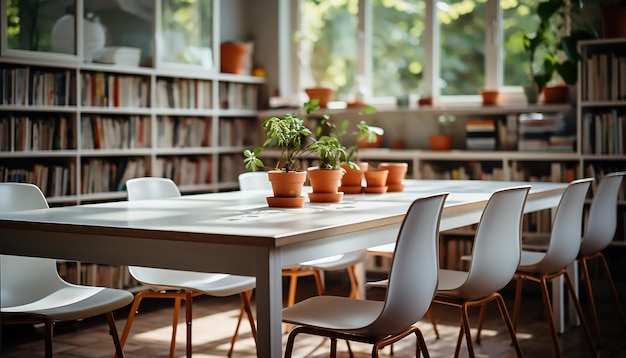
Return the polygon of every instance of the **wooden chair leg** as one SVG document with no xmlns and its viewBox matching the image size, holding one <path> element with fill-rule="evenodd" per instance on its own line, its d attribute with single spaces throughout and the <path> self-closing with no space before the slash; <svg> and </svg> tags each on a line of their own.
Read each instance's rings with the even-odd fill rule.
<svg viewBox="0 0 626 358">
<path fill-rule="evenodd" d="M 176 343 L 177 327 L 179 318 L 179 314 L 182 301 L 180 297 L 176 297 L 174 300 L 173 314 L 172 321 L 172 333 L 170 345 L 170 353 L 169 357 L 174 358 L 176 355 L 175 349 Z"/>
<path fill-rule="evenodd" d="M 502 317 L 507 327 L 510 336 L 518 357 L 523 357 L 523 354 L 512 323 L 506 305 L 502 296 L 498 294 L 496 296 L 496 300 Z M 484 304 L 483 307 L 484 309 Z M 482 307 L 481 310 L 482 312 Z"/>
<path fill-rule="evenodd" d="M 250 298 L 252 294 L 252 290 L 248 290 L 250 291 L 240 293 L 241 303 L 240 311 L 237 324 L 233 335 L 231 339 L 231 345 L 227 356 L 230 357 L 234 350 L 234 346 L 238 336 L 238 332 L 244 313 L 247 315 L 253 337 L 256 345 L 257 339 L 257 335 L 256 326 L 253 315 L 251 309 Z"/>
<path fill-rule="evenodd" d="M 460 350 L 464 334 L 464 328 L 463 319 L 461 319 L 459 333 L 457 338 L 457 342 L 455 350 L 455 354 L 454 357 L 457 358 L 458 358 L 460 354 Z"/>
<path fill-rule="evenodd" d="M 112 312 L 110 311 L 106 313 L 107 320 L 109 325 L 110 333 L 112 337 L 116 352 L 116 356 L 120 358 L 124 358 L 124 355 L 120 341 L 117 330 L 114 317 Z"/>
<path fill-rule="evenodd" d="M 479 319 L 477 329 L 477 334 L 476 341 L 479 345 L 481 341 L 481 336 L 484 318 L 486 313 L 487 303 L 482 303 L 479 315 Z"/>
<path fill-rule="evenodd" d="M 468 309 L 469 309 L 468 305 L 464 304 L 463 304 L 461 308 L 462 311 L 463 329 L 465 333 L 465 337 L 470 358 L 475 358 L 472 339 L 471 334 L 469 320 L 469 314 Z"/>
<path fill-rule="evenodd" d="M 521 295 L 524 276 L 518 275 L 515 276 L 517 282 L 516 283 L 516 290 L 514 302 L 514 307 L 512 321 L 514 329 L 516 330 L 517 326 L 518 318 L 519 311 L 521 303 Z"/>
<path fill-rule="evenodd" d="M 595 303 L 592 290 L 590 277 L 589 276 L 589 272 L 586 258 L 580 259 L 581 263 L 584 277 L 583 278 L 585 285 L 587 294 L 589 301 L 590 310 L 592 321 L 596 334 L 599 346 L 601 347 L 601 337 L 597 313 L 595 307 Z"/>
<path fill-rule="evenodd" d="M 547 280 L 545 277 L 541 277 L 540 281 L 542 296 L 542 301 L 543 299 L 545 309 L 550 326 L 552 339 L 555 350 L 556 356 L 561 357 L 560 346 L 558 341 L 556 325 L 554 318 L 552 307 L 550 301 L 547 284 Z"/>
<path fill-rule="evenodd" d="M 600 260 L 601 260 L 605 275 L 607 281 L 611 290 L 619 313 L 625 328 L 626 328 L 626 316 L 624 313 L 616 288 L 609 269 L 605 256 L 601 253 L 598 254 Z"/>
<path fill-rule="evenodd" d="M 563 273 L 565 277 L 566 284 L 570 293 L 570 297 L 576 308 L 583 327 L 592 352 L 594 357 L 598 356 L 597 355 L 595 345 L 587 323 L 583 313 L 582 308 L 576 294 L 573 283 L 569 274 L 565 269 Z"/>
<path fill-rule="evenodd" d="M 360 287 L 357 275 L 356 274 L 356 270 L 355 265 L 351 266 L 347 269 L 350 279 L 351 283 L 351 287 L 350 298 L 362 298 L 361 296 Z"/>
<path fill-rule="evenodd" d="M 433 314 L 430 308 L 429 308 L 426 313 L 427 316 L 431 324 L 437 339 L 441 338 L 440 337 L 437 327 L 435 319 Z"/>
</svg>

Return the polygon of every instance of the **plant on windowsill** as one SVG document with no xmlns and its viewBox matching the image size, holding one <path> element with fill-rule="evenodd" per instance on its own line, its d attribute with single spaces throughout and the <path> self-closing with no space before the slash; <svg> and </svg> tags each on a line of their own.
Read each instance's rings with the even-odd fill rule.
<svg viewBox="0 0 626 358">
<path fill-rule="evenodd" d="M 531 83 L 525 89 L 529 103 L 535 103 L 539 95 L 543 93 L 545 103 L 567 102 L 568 86 L 577 84 L 577 62 L 581 59 L 577 49 L 577 42 L 585 39 L 598 38 L 594 30 L 582 19 L 580 11 L 583 5 L 581 0 L 548 0 L 538 4 L 537 11 L 540 21 L 536 32 L 524 34 L 524 47 L 527 53 L 529 62 L 529 72 Z"/>
</svg>

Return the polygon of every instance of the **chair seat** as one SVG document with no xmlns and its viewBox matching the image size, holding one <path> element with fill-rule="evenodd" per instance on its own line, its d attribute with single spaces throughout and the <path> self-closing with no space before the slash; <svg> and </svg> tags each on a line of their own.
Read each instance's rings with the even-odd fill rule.
<svg viewBox="0 0 626 358">
<path fill-rule="evenodd" d="M 444 269 L 440 269 L 439 272 L 438 294 L 449 296 L 456 296 L 454 291 L 463 285 L 467 279 L 469 272 Z"/>
<path fill-rule="evenodd" d="M 59 321 L 75 320 L 100 315 L 112 311 L 129 304 L 133 301 L 133 296 L 130 292 L 99 287 L 77 286 L 72 285 L 55 291 L 44 297 L 36 301 L 20 305 L 5 307 L 1 308 L 2 313 L 28 314 L 46 316 L 54 320 Z"/>
<path fill-rule="evenodd" d="M 366 259 L 368 253 L 364 250 L 360 250 L 358 251 L 350 252 L 342 254 L 326 257 L 319 259 L 303 262 L 299 264 L 299 266 L 311 268 L 315 268 L 321 270 L 327 271 L 342 270 L 362 262 Z"/>
<path fill-rule="evenodd" d="M 178 290 L 183 289 L 202 292 L 214 296 L 223 297 L 238 294 L 255 288 L 256 282 L 255 277 L 224 274 L 190 272 L 186 271 L 177 271 L 156 269 L 165 273 L 161 275 L 158 282 L 152 282 L 145 279 L 145 275 L 135 275 L 135 277 L 143 277 L 139 282 L 154 291 L 173 290 Z M 155 269 L 133 267 L 133 270 L 153 270 Z"/>
<path fill-rule="evenodd" d="M 395 243 L 388 243 L 390 244 L 385 244 L 368 248 L 367 251 L 373 254 L 380 255 L 392 255 L 395 248 Z"/>
<path fill-rule="evenodd" d="M 381 301 L 363 300 L 356 300 L 345 297 L 333 296 L 315 296 L 283 309 L 282 314 L 284 323 L 299 324 L 305 321 L 307 326 L 337 330 L 358 330 L 372 323 L 379 315 L 385 303 Z"/>
<path fill-rule="evenodd" d="M 535 269 L 535 265 L 539 263 L 546 256 L 545 252 L 537 251 L 530 251 L 522 250 L 521 255 L 519 269 L 526 271 L 532 271 Z"/>
</svg>

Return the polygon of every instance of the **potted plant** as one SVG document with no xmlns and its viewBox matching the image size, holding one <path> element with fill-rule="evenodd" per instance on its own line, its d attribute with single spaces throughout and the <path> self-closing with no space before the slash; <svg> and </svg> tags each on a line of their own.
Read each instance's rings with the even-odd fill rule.
<svg viewBox="0 0 626 358">
<path fill-rule="evenodd" d="M 429 135 L 429 139 L 431 150 L 435 150 L 439 151 L 446 150 L 450 150 L 452 146 L 453 138 L 451 131 L 452 127 L 455 122 L 455 116 L 451 115 L 442 114 L 437 117 L 437 126 L 440 131 L 436 134 Z"/>
<path fill-rule="evenodd" d="M 285 114 L 281 117 L 272 117 L 263 122 L 262 126 L 265 130 L 266 139 L 262 146 L 252 150 L 248 149 L 244 150 L 244 164 L 247 170 L 254 171 L 264 168 L 264 164 L 259 157 L 265 147 L 273 145 L 281 149 L 281 154 L 276 167 L 268 172 L 269 179 L 272 185 L 274 196 L 268 198 L 268 205 L 276 207 L 303 207 L 305 198 L 300 194 L 306 178 L 306 172 L 300 169 L 300 159 L 306 150 L 305 140 L 312 135 L 311 130 L 304 124 L 304 120 L 295 114 Z"/>
<path fill-rule="evenodd" d="M 333 142 L 335 141 L 341 146 L 342 150 L 336 152 L 333 162 L 334 165 L 339 165 L 343 173 L 341 177 L 341 185 L 338 190 L 348 194 L 356 194 L 361 193 L 362 187 L 363 173 L 368 170 L 368 164 L 365 162 L 357 162 L 358 149 L 363 146 L 362 143 L 374 143 L 380 140 L 384 132 L 383 128 L 368 125 L 363 119 L 357 123 L 355 131 L 349 131 L 350 124 L 350 120 L 345 120 L 338 126 L 330 120 L 329 115 L 323 115 L 321 121 L 316 131 L 319 136 L 325 128 L 328 132 L 328 135 L 320 137 L 317 144 L 311 145 L 318 148 L 321 143 L 323 146 L 319 148 L 329 153 L 328 148 L 334 147 Z M 340 138 L 344 138 L 348 134 L 355 136 L 355 144 L 347 147 L 340 144 Z M 360 113 L 371 114 L 376 112 L 376 108 L 366 105 Z M 320 158 L 327 157 L 327 155 L 318 150 L 318 154 Z"/>
<path fill-rule="evenodd" d="M 530 86 L 525 88 L 529 103 L 534 103 L 541 93 L 544 97 L 544 103 L 567 102 L 568 85 L 575 85 L 577 81 L 577 62 L 580 58 L 577 48 L 578 41 L 597 37 L 594 30 L 580 17 L 580 11 L 583 6 L 582 1 L 549 0 L 540 3 L 537 7 L 537 12 L 540 21 L 536 32 L 524 34 L 524 47 L 527 53 L 529 61 L 529 73 L 531 80 Z"/>
<path fill-rule="evenodd" d="M 309 168 L 309 178 L 314 191 L 310 195 L 311 201 L 340 201 L 345 189 L 349 193 L 357 193 L 356 184 L 352 187 L 343 186 L 343 179 L 347 174 L 351 179 L 353 170 L 361 170 L 360 166 L 355 162 L 358 145 L 347 147 L 341 143 L 341 139 L 346 135 L 350 124 L 348 120 L 344 120 L 339 127 L 331 121 L 329 115 L 323 114 L 315 133 L 318 137 L 307 148 L 319 156 L 319 168 Z M 368 126 L 366 122 L 362 121 L 357 124 L 357 140 L 376 140 L 376 133 L 382 134 L 382 129 Z M 330 185 L 328 189 L 323 189 L 322 194 L 315 194 L 321 191 L 315 187 L 319 176 L 329 177 Z M 306 113 L 311 113 L 320 108 L 316 105 L 316 101 L 311 101 Z M 365 107 L 364 113 L 372 113 L 376 110 L 372 107 Z M 359 177 L 358 186 L 358 194 L 361 190 L 361 177 Z M 323 135 L 324 131 L 328 133 Z"/>
</svg>

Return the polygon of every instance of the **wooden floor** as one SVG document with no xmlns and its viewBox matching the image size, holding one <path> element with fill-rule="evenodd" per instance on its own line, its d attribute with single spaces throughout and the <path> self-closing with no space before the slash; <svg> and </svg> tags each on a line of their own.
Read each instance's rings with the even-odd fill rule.
<svg viewBox="0 0 626 358">
<path fill-rule="evenodd" d="M 234 329 L 239 305 L 238 297 L 224 298 L 200 297 L 194 300 L 193 341 L 193 357 L 225 357 L 228 351 L 230 338 Z M 171 326 L 171 300 L 147 300 L 140 309 L 125 350 L 126 357 L 168 357 Z M 76 323 L 56 324 L 53 355 L 58 358 L 68 357 L 113 357 L 114 351 L 104 318 L 96 318 Z M 531 282 L 525 282 L 522 306 L 523 311 L 517 334 L 525 357 L 544 357 L 555 356 L 537 285 Z M 603 347 L 599 352 L 599 357 L 626 357 L 626 329 L 619 319 L 613 301 L 603 280 L 598 279 L 594 282 L 603 338 Z M 458 309 L 434 304 L 432 308 L 436 319 L 441 338 L 436 338 L 431 325 L 426 319 L 417 324 L 422 330 L 432 357 L 453 357 L 460 317 Z M 7 358 L 43 357 L 43 341 L 41 337 L 42 328 L 30 326 L 3 326 L 0 356 Z M 515 354 L 495 304 L 490 305 L 481 344 L 474 347 L 478 357 L 514 357 Z M 566 332 L 559 337 L 564 357 L 592 357 L 582 328 L 568 327 Z M 328 357 L 328 341 L 315 337 L 301 336 L 296 342 L 294 357 Z M 254 343 L 248 326 L 244 323 L 233 357 L 255 357 Z M 327 277 L 329 294 L 343 295 L 347 293 L 348 279 L 341 273 L 333 273 Z M 414 357 L 414 338 L 410 337 L 396 344 L 393 358 Z M 314 291 L 313 281 L 303 277 L 299 286 L 299 300 L 311 295 Z M 184 357 L 184 326 L 181 322 L 178 327 L 177 357 Z M 352 343 L 351 347 L 357 358 L 369 356 L 370 346 Z M 128 309 L 116 312 L 118 331 L 122 331 L 128 313 Z M 502 291 L 511 311 L 514 287 L 512 283 Z M 626 282 L 620 281 L 618 287 L 622 302 L 626 305 Z M 370 289 L 367 298 L 380 299 L 383 293 L 378 289 Z M 340 357 L 348 357 L 345 343 L 339 342 Z M 474 324 L 478 313 L 478 309 L 470 311 Z M 583 309 L 588 312 L 587 301 L 582 299 Z M 387 347 L 381 356 L 388 357 L 390 352 Z M 462 357 L 468 356 L 463 344 Z"/>
</svg>

